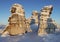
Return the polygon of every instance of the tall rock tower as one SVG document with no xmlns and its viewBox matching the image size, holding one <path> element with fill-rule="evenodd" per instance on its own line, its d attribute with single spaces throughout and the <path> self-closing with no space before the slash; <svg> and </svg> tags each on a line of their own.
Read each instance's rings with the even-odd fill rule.
<svg viewBox="0 0 60 42">
<path fill-rule="evenodd" d="M 41 10 L 40 16 L 39 19 L 40 19 L 39 26 L 38 35 L 42 35 L 46 34 L 45 28 L 46 29 L 48 25 L 47 23 L 48 19 L 48 17 L 49 19 L 52 12 L 53 6 L 51 5 L 48 6 L 44 6 Z"/>
<path fill-rule="evenodd" d="M 25 13 L 24 8 L 19 4 L 14 4 L 11 9 L 10 12 L 11 10 L 11 16 L 10 16 L 8 21 L 9 23 L 5 30 L 4 30 L 2 34 L 4 34 L 6 31 L 10 34 L 8 35 L 13 35 L 24 34 L 27 30 L 27 26 L 28 26 L 26 22 Z"/>
</svg>

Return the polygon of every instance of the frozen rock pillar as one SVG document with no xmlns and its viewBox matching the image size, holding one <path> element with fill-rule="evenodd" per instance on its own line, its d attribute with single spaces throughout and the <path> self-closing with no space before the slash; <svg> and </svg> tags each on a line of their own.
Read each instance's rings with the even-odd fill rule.
<svg viewBox="0 0 60 42">
<path fill-rule="evenodd" d="M 20 4 L 14 4 L 11 9 L 10 12 L 11 10 L 11 15 L 8 20 L 9 24 L 8 25 L 5 29 L 2 34 L 3 34 L 7 31 L 9 35 L 15 35 L 24 34 L 25 33 L 27 28 L 26 27 L 26 22 L 24 9 Z"/>
<path fill-rule="evenodd" d="M 41 10 L 39 20 L 40 18 L 39 26 L 38 35 L 42 35 L 47 34 L 47 33 L 45 29 L 46 29 L 48 24 L 47 25 L 47 21 L 51 14 L 53 8 L 52 5 L 48 5 L 50 6 L 44 6 Z"/>
</svg>

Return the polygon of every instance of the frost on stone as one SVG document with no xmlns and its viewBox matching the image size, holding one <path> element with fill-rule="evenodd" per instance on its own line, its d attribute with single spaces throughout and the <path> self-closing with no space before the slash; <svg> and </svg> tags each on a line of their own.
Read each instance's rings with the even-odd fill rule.
<svg viewBox="0 0 60 42">
<path fill-rule="evenodd" d="M 9 24 L 8 25 L 3 32 L 2 35 L 7 34 L 6 31 L 7 31 L 9 35 L 14 35 L 25 34 L 25 32 L 28 32 L 29 28 L 29 24 L 26 19 L 25 16 L 25 12 L 23 7 L 21 6 L 23 5 L 17 4 L 13 4 L 10 10 L 11 14 L 11 15 L 8 20 Z"/>
<path fill-rule="evenodd" d="M 39 26 L 38 35 L 42 35 L 52 32 L 50 33 L 55 32 L 55 28 L 57 28 L 55 24 L 55 21 L 51 19 L 53 18 L 50 18 L 53 8 L 53 6 L 51 5 L 47 6 L 44 6 L 41 10 L 40 15 L 39 19 L 40 17 L 40 21 L 39 24 L 40 22 Z"/>
</svg>

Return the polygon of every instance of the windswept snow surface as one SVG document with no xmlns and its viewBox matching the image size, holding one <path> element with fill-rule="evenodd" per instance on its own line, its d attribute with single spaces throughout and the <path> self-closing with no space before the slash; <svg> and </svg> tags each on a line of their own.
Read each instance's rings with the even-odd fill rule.
<svg viewBox="0 0 60 42">
<path fill-rule="evenodd" d="M 24 35 L 13 36 L 1 37 L 0 35 L 0 42 L 60 42 L 60 32 L 54 33 L 56 34 L 48 34 L 44 36 L 38 36 L 37 33 L 38 26 L 36 25 L 31 25 L 31 29 L 34 31 L 24 34 Z"/>
</svg>

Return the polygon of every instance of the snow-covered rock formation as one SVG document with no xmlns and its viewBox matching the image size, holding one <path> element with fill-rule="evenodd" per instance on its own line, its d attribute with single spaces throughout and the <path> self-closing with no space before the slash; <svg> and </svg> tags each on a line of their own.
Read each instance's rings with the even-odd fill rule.
<svg viewBox="0 0 60 42">
<path fill-rule="evenodd" d="M 9 35 L 14 35 L 25 34 L 25 32 L 28 32 L 29 28 L 28 30 L 29 26 L 29 23 L 27 21 L 29 20 L 26 20 L 25 16 L 25 12 L 23 7 L 21 6 L 23 5 L 18 4 L 14 4 L 11 9 L 10 12 L 11 10 L 11 16 L 10 16 L 8 21 L 9 23 L 6 27 L 2 34 L 3 35 L 4 33 L 5 35 L 7 31 Z"/>
<path fill-rule="evenodd" d="M 50 19 L 51 12 L 52 14 L 53 6 L 51 5 L 47 6 L 45 6 L 41 9 L 40 16 L 40 21 L 39 26 L 38 35 L 43 35 L 51 32 L 51 33 L 55 32 L 55 28 L 57 28 L 54 20 L 53 21 L 51 17 Z"/>
</svg>

